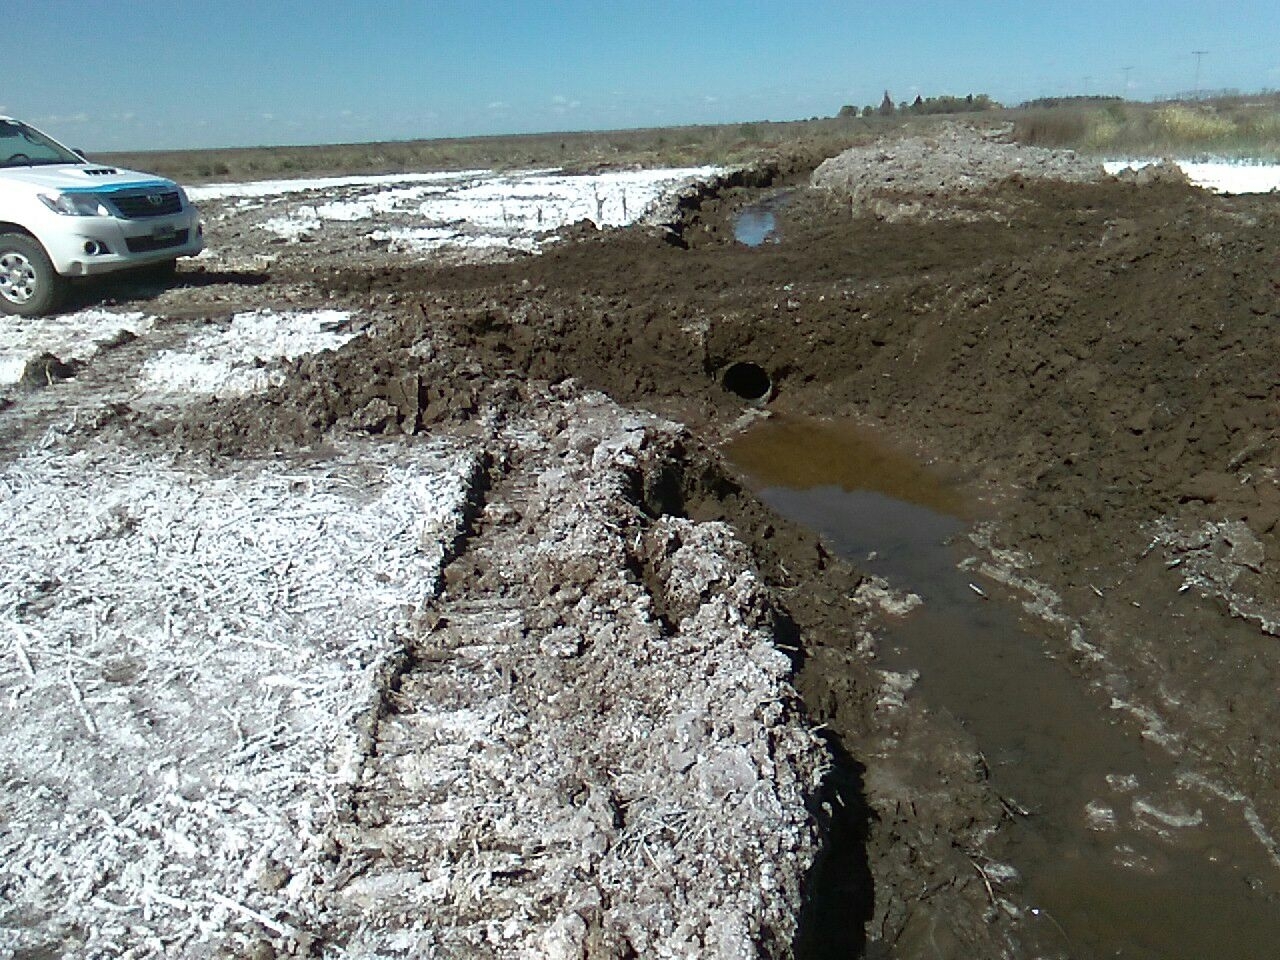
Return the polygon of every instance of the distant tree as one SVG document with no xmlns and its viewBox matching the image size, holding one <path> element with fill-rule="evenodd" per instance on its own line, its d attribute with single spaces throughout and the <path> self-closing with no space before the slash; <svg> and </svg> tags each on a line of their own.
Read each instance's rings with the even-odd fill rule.
<svg viewBox="0 0 1280 960">
<path fill-rule="evenodd" d="M 879 114 L 882 116 L 890 116 L 894 115 L 896 109 L 888 90 L 886 90 L 883 99 L 879 108 Z"/>
<path fill-rule="evenodd" d="M 875 115 L 876 110 L 874 106 L 868 104 L 863 107 L 862 112 L 862 117 L 870 117 Z"/>
<path fill-rule="evenodd" d="M 845 119 L 859 116 L 858 115 L 858 108 L 853 105 L 843 105 L 838 112 L 838 117 Z"/>
<path fill-rule="evenodd" d="M 1048 97 L 1023 102 L 1019 108 L 1028 109 L 1037 108 L 1048 109 L 1060 107 L 1099 105 L 1122 102 L 1122 97 L 1110 95 L 1092 95 L 1088 96 Z"/>
<path fill-rule="evenodd" d="M 915 100 L 909 103 L 905 101 L 899 106 L 902 111 L 922 115 L 953 114 L 984 111 L 999 108 L 1000 104 L 994 101 L 987 94 L 969 94 L 964 97 L 945 95 L 937 97 L 924 98 L 917 96 Z"/>
</svg>

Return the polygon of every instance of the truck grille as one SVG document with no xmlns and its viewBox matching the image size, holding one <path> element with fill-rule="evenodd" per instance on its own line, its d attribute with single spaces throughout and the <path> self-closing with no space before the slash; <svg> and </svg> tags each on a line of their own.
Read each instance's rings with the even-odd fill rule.
<svg viewBox="0 0 1280 960">
<path fill-rule="evenodd" d="M 144 194 L 122 195 L 114 195 L 110 199 L 123 218 L 139 219 L 176 214 L 181 211 L 181 200 L 177 191 L 169 191 Z"/>
<path fill-rule="evenodd" d="M 180 230 L 170 236 L 158 237 L 147 236 L 126 238 L 126 243 L 129 251 L 133 253 L 141 253 L 184 245 L 187 241 L 188 230 Z"/>
</svg>

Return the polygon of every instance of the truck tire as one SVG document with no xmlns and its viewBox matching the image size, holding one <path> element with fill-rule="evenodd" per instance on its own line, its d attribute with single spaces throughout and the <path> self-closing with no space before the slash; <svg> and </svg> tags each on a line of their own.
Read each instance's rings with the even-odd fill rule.
<svg viewBox="0 0 1280 960">
<path fill-rule="evenodd" d="M 67 281 L 57 273 L 41 244 L 32 237 L 18 233 L 0 233 L 0 312 L 25 316 L 38 316 L 52 312 L 60 305 L 66 292 Z"/>
</svg>

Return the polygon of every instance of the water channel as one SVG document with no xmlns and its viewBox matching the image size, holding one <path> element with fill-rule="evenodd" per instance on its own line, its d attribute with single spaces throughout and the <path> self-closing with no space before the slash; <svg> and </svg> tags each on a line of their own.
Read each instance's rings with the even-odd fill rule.
<svg viewBox="0 0 1280 960">
<path fill-rule="evenodd" d="M 856 565 L 925 600 L 914 613 L 886 625 L 878 657 L 887 669 L 920 671 L 916 693 L 933 709 L 949 712 L 969 731 L 987 762 L 996 791 L 1027 812 L 1010 826 L 1008 858 L 1021 875 L 1021 896 L 1072 958 L 1115 957 L 1172 960 L 1258 960 L 1280 956 L 1280 910 L 1273 896 L 1280 874 L 1249 830 L 1238 807 L 1180 784 L 1176 760 L 1154 745 L 1050 652 L 1061 647 L 1016 605 L 998 599 L 998 588 L 957 567 L 964 555 L 957 541 L 972 521 L 972 508 L 958 488 L 855 425 L 772 416 L 730 444 L 725 453 L 746 474 L 760 497 L 782 514 L 821 533 L 829 545 Z"/>
</svg>

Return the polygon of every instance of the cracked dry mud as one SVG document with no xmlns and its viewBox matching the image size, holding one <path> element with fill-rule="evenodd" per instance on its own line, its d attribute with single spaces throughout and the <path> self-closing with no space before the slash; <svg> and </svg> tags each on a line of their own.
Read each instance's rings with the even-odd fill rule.
<svg viewBox="0 0 1280 960">
<path fill-rule="evenodd" d="M 252 462 L 275 451 L 313 459 L 354 432 L 409 446 L 443 435 L 485 451 L 485 487 L 438 594 L 415 613 L 383 707 L 370 717 L 366 776 L 335 833 L 324 900 L 306 945 L 240 917 L 225 918 L 227 945 L 328 956 L 525 949 L 560 956 L 1091 956 L 1036 919 L 1017 876 L 999 871 L 1016 805 L 998 794 L 968 732 L 876 660 L 881 624 L 899 600 L 760 504 L 714 450 L 755 408 L 720 388 L 728 364 L 750 360 L 770 373 L 775 411 L 859 420 L 959 476 L 988 517 L 972 545 L 979 564 L 1048 626 L 1047 648 L 1139 737 L 1160 741 L 1183 773 L 1248 804 L 1261 845 L 1280 833 L 1275 624 L 1280 606 L 1280 440 L 1275 355 L 1280 269 L 1273 242 L 1280 215 L 1273 197 L 1217 198 L 1181 183 L 993 177 L 954 196 L 944 185 L 879 191 L 876 168 L 857 193 L 799 189 L 780 212 L 779 241 L 752 250 L 732 242 L 732 215 L 760 192 L 728 182 L 687 204 L 674 228 L 577 234 L 533 259 L 454 266 L 277 245 L 260 265 L 184 269 L 172 290 L 117 288 L 125 305 L 166 315 L 162 338 L 257 305 L 352 308 L 365 334 L 338 351 L 289 362 L 286 383 L 257 399 L 204 401 L 192 408 L 121 403 L 111 388 L 131 376 L 151 346 L 134 341 L 102 354 L 68 383 L 10 398 L 5 457 L 78 411 L 71 447 L 115 443 L 202 463 Z M 544 849 L 506 838 L 522 810 L 439 792 L 432 807 L 459 805 L 441 824 L 414 797 L 450 781 L 430 765 L 444 756 L 455 772 L 524 771 L 530 791 L 548 801 Z M 738 621 L 736 663 L 756 664 L 776 693 L 752 702 L 684 683 L 718 655 L 704 621 Z M 432 723 L 431 703 L 457 702 L 507 734 L 471 751 L 467 732 Z M 761 788 L 760 820 L 717 821 L 711 801 Z M 698 816 L 737 835 L 728 860 L 714 841 L 684 853 Z M 831 768 L 820 791 L 807 724 L 821 724 Z M 591 478 L 616 488 L 592 509 L 561 516 L 566 502 L 591 499 Z M 661 728 L 665 753 L 642 769 L 632 750 Z M 448 929 L 413 914 L 406 902 L 450 905 Z M 776 710 L 781 740 L 761 740 L 761 710 Z M 791 655 L 799 716 L 774 645 Z M 1278 908 L 1275 877 L 1260 878 L 1256 896 Z M 541 557 L 534 576 L 515 560 L 524 549 Z M 635 678 L 612 685 L 628 654 Z M 675 808 L 672 784 L 692 791 Z M 592 435 L 593 417 L 617 428 Z"/>
</svg>

